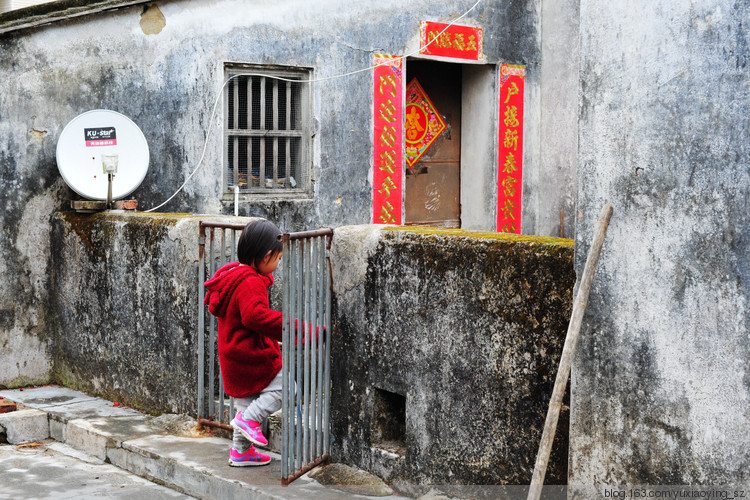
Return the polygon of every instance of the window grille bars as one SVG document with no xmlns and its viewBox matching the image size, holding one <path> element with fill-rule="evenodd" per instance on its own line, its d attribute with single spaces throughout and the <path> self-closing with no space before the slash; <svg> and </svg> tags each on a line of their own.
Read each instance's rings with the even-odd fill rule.
<svg viewBox="0 0 750 500">
<path fill-rule="evenodd" d="M 306 117 L 308 98 L 305 93 L 308 89 L 301 83 L 252 74 L 252 68 L 227 68 L 229 80 L 225 100 L 226 117 L 225 138 L 226 187 L 235 185 L 245 192 L 267 192 L 273 190 L 303 188 L 306 181 L 306 139 L 310 136 Z M 286 70 L 278 73 L 285 78 L 303 79 L 307 72 Z"/>
</svg>

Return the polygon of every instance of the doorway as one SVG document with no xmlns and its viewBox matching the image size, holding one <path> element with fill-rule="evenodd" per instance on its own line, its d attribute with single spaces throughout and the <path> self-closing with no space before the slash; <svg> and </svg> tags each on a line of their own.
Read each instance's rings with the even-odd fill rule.
<svg viewBox="0 0 750 500">
<path fill-rule="evenodd" d="M 445 123 L 445 128 L 411 167 L 407 164 L 405 180 L 405 224 L 410 225 L 423 225 L 448 228 L 461 228 L 461 161 L 462 65 L 428 60 L 415 60 L 409 59 L 406 65 L 406 79 L 407 87 L 415 78 Z M 416 136 L 410 137 L 409 124 L 407 117 L 406 136 L 406 147 L 414 146 Z"/>
</svg>

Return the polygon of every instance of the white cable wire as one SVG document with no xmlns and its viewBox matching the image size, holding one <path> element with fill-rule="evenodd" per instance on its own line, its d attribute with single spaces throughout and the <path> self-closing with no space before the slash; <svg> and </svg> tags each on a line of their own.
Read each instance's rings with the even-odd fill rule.
<svg viewBox="0 0 750 500">
<path fill-rule="evenodd" d="M 192 173 L 188 176 L 180 187 L 166 201 L 155 207 L 144 212 L 151 212 L 163 206 L 173 199 L 185 186 L 187 183 L 195 174 L 201 166 L 207 149 L 208 141 L 213 124 L 213 119 L 224 88 L 231 79 L 241 76 L 256 76 L 274 79 L 281 81 L 297 83 L 307 83 L 311 84 L 331 80 L 343 78 L 371 70 L 380 66 L 390 65 L 390 63 L 382 63 L 346 73 L 317 79 L 299 80 L 285 78 L 275 75 L 271 75 L 260 73 L 245 73 L 233 75 L 223 82 L 222 86 L 218 89 L 218 93 L 210 118 L 203 149 L 198 163 Z M 468 10 L 458 17 L 453 20 L 442 30 L 423 46 L 421 46 L 416 50 L 401 56 L 397 56 L 393 58 L 402 60 L 418 53 L 425 48 L 430 46 L 434 42 L 446 31 L 452 26 L 473 11 L 483 0 L 477 0 Z"/>
<path fill-rule="evenodd" d="M 190 175 L 185 180 L 181 186 L 176 190 L 174 194 L 161 204 L 155 207 L 145 211 L 146 212 L 151 212 L 163 206 L 174 198 L 184 187 L 187 183 L 196 173 L 202 164 L 205 155 L 212 126 L 213 126 L 213 120 L 217 106 L 222 95 L 223 88 L 226 86 L 229 81 L 236 77 L 244 75 L 237 74 L 232 76 L 225 81 L 219 91 L 209 121 L 209 126 L 207 130 L 202 153 L 196 167 Z"/>
</svg>

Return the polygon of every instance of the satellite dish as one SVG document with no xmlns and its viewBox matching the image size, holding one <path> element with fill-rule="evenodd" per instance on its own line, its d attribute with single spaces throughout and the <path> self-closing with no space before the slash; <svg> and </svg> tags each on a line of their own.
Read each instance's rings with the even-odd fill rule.
<svg viewBox="0 0 750 500">
<path fill-rule="evenodd" d="M 93 110 L 78 115 L 65 126 L 58 140 L 56 154 L 58 168 L 67 185 L 82 197 L 92 200 L 107 200 L 110 185 L 106 168 L 114 169 L 111 187 L 113 200 L 121 199 L 133 192 L 141 184 L 147 172 L 149 161 L 149 149 L 144 135 L 135 123 L 121 113 L 108 110 Z"/>
</svg>

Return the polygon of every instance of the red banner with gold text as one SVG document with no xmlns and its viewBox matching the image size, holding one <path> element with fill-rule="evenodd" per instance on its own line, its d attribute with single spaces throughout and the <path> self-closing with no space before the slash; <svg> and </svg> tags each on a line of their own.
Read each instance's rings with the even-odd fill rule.
<svg viewBox="0 0 750 500">
<path fill-rule="evenodd" d="M 500 69 L 499 129 L 497 231 L 517 234 L 521 233 L 523 175 L 523 126 L 524 84 L 525 70 L 523 66 L 501 64 Z"/>
<path fill-rule="evenodd" d="M 373 185 L 373 224 L 402 224 L 403 170 L 404 153 L 403 146 L 403 69 L 402 57 L 387 55 L 375 55 L 374 61 L 374 148 Z"/>
<path fill-rule="evenodd" d="M 469 26 L 451 25 L 443 23 L 427 21 L 422 21 L 420 32 L 420 54 L 474 60 L 479 60 L 483 58 L 483 29 Z"/>
</svg>

